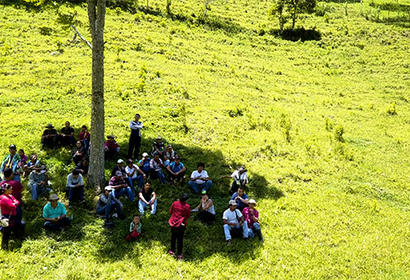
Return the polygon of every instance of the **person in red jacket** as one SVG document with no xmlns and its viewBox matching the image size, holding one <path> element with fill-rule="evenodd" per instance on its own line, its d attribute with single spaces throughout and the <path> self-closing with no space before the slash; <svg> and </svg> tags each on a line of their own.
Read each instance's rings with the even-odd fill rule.
<svg viewBox="0 0 410 280">
<path fill-rule="evenodd" d="M 17 208 L 16 222 L 21 225 L 22 217 L 22 193 L 24 189 L 23 185 L 18 181 L 14 181 L 14 175 L 12 169 L 8 168 L 4 170 L 4 174 L 5 180 L 0 183 L 0 186 L 7 184 L 11 185 L 12 189 L 12 193 L 11 194 L 15 199 L 19 201 L 19 204 Z"/>
<path fill-rule="evenodd" d="M 9 219 L 9 225 L 2 228 L 2 241 L 1 245 L 2 249 L 7 250 L 10 237 L 12 230 L 17 236 L 20 229 L 20 224 L 16 220 L 17 213 L 17 209 L 19 202 L 12 194 L 12 186 L 8 184 L 3 184 L 0 189 L 0 206 L 1 212 L 3 217 Z"/>
<path fill-rule="evenodd" d="M 182 248 L 183 250 L 183 240 L 184 234 L 186 227 L 187 221 L 190 217 L 190 205 L 186 202 L 190 197 L 185 193 L 180 196 L 179 200 L 175 201 L 171 206 L 170 211 L 171 216 L 169 220 L 169 224 L 171 227 L 171 248 L 168 252 L 171 256 L 175 256 L 176 241 L 178 243 L 177 256 L 178 260 L 183 260 Z"/>
</svg>

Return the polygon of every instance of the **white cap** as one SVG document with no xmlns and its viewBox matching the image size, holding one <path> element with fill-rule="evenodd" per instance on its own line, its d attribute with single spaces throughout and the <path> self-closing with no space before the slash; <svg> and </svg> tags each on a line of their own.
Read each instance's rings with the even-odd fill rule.
<svg viewBox="0 0 410 280">
<path fill-rule="evenodd" d="M 123 163 L 125 162 L 121 159 L 118 159 L 117 164 Z"/>
<path fill-rule="evenodd" d="M 254 199 L 250 199 L 248 202 L 248 204 L 255 204 L 256 206 L 256 201 Z"/>
<path fill-rule="evenodd" d="M 237 204 L 235 200 L 230 200 L 229 203 L 229 205 L 236 206 Z"/>
<path fill-rule="evenodd" d="M 142 155 L 142 157 L 147 157 L 148 155 L 148 153 L 144 152 Z"/>
<path fill-rule="evenodd" d="M 106 186 L 105 189 L 105 191 L 112 191 L 112 187 L 110 186 Z"/>
</svg>

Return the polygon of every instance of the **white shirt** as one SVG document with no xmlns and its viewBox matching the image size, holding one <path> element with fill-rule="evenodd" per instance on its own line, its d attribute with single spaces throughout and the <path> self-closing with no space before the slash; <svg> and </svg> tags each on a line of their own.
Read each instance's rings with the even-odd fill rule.
<svg viewBox="0 0 410 280">
<path fill-rule="evenodd" d="M 245 182 L 246 184 L 248 183 L 248 179 L 247 174 L 248 173 L 244 172 L 241 174 L 240 175 L 238 170 L 235 170 L 232 174 L 231 176 L 238 185 L 241 185 L 241 182 Z"/>
<path fill-rule="evenodd" d="M 223 220 L 227 220 L 228 223 L 233 223 L 237 224 L 239 223 L 238 218 L 239 220 L 242 216 L 242 213 L 237 209 L 235 209 L 235 211 L 230 211 L 232 210 L 228 209 L 224 211 L 223 216 Z M 236 215 L 235 213 L 236 212 Z"/>
<path fill-rule="evenodd" d="M 203 170 L 202 171 L 200 174 L 196 169 L 195 171 L 193 171 L 191 175 L 191 179 L 193 178 L 197 178 L 199 176 L 202 178 L 207 178 L 209 177 L 207 171 Z M 198 184 L 204 184 L 206 181 L 199 179 L 198 179 L 194 181 Z"/>
<path fill-rule="evenodd" d="M 138 122 L 132 121 L 131 121 L 129 126 L 131 130 L 138 130 L 138 135 L 141 136 L 141 130 L 143 127 L 143 123 L 139 121 Z"/>
<path fill-rule="evenodd" d="M 127 177 L 129 177 L 128 174 L 133 172 L 135 169 L 135 173 L 132 175 L 131 179 L 136 179 L 137 177 L 139 168 L 135 165 L 133 165 L 131 169 L 128 165 L 127 167 L 126 165 L 125 170 L 127 174 Z"/>
</svg>

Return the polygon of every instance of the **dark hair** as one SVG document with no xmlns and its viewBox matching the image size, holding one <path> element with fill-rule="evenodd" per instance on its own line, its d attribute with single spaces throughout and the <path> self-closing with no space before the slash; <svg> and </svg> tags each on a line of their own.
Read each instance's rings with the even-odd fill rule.
<svg viewBox="0 0 410 280">
<path fill-rule="evenodd" d="M 136 114 L 135 115 L 135 116 L 139 116 L 140 118 L 140 114 L 138 113 Z"/>
<path fill-rule="evenodd" d="M 128 164 L 132 164 L 133 163 L 132 159 L 128 159 L 126 163 L 128 166 Z"/>
<path fill-rule="evenodd" d="M 197 169 L 198 168 L 202 166 L 204 168 L 205 168 L 205 164 L 203 162 L 199 162 L 197 165 Z"/>
<path fill-rule="evenodd" d="M 9 185 L 11 184 L 5 183 L 4 184 L 0 186 L 0 194 L 3 194 L 7 188 L 8 189 L 9 189 L 13 186 Z"/>
<path fill-rule="evenodd" d="M 16 145 L 12 144 L 10 146 L 9 144 L 9 149 L 13 149 L 16 150 L 16 148 L 17 150 Z"/>
<path fill-rule="evenodd" d="M 244 185 L 240 185 L 238 188 L 238 191 L 240 189 L 244 191 L 245 191 L 245 186 Z"/>
<path fill-rule="evenodd" d="M 77 169 L 74 169 L 72 172 L 73 175 L 79 175 L 80 173 L 81 172 Z"/>
<path fill-rule="evenodd" d="M 140 215 L 136 214 L 134 214 L 133 216 L 133 220 L 135 217 L 140 217 Z"/>
<path fill-rule="evenodd" d="M 10 177 L 13 173 L 12 169 L 10 168 L 6 168 L 4 171 L 4 175 L 6 178 Z"/>
<path fill-rule="evenodd" d="M 145 186 L 147 184 L 151 185 L 151 180 L 147 179 L 144 185 Z"/>
<path fill-rule="evenodd" d="M 84 125 L 81 127 L 87 129 L 87 127 L 88 126 Z"/>
<path fill-rule="evenodd" d="M 154 158 L 157 154 L 159 157 L 159 153 L 155 151 L 153 154 Z"/>
<path fill-rule="evenodd" d="M 23 149 L 18 149 L 20 150 L 17 152 L 22 152 L 24 155 L 24 150 Z"/>
<path fill-rule="evenodd" d="M 183 193 L 180 197 L 179 200 L 182 202 L 184 202 L 188 200 L 189 198 L 188 194 L 187 193 Z"/>
</svg>

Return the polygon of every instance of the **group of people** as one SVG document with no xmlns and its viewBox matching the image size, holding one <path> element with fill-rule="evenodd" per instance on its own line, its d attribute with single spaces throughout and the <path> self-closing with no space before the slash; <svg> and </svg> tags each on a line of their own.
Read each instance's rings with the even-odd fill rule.
<svg viewBox="0 0 410 280">
<path fill-rule="evenodd" d="M 139 160 L 141 141 L 141 131 L 144 125 L 140 120 L 140 115 L 137 113 L 129 125 L 131 132 L 129 140 L 128 161 L 118 159 L 106 186 L 100 195 L 96 207 L 96 213 L 104 218 L 106 226 L 112 227 L 114 217 L 124 219 L 123 204 L 119 199 L 123 196 L 130 201 L 137 201 L 138 215 L 134 215 L 125 239 L 129 241 L 139 238 L 142 232 L 141 217 L 148 207 L 151 215 L 155 215 L 157 210 L 158 197 L 152 186 L 152 181 L 157 180 L 162 184 L 172 184 L 177 183 L 183 186 L 187 169 L 178 154 L 171 145 L 165 145 L 161 137 L 157 137 L 153 143 L 151 153 L 144 152 Z M 49 202 L 43 207 L 44 228 L 48 230 L 62 230 L 71 223 L 64 204 L 60 202 L 57 194 L 51 191 L 46 167 L 41 163 L 36 154 L 31 155 L 29 162 L 23 150 L 17 150 L 15 145 L 9 145 L 9 153 L 3 161 L 0 170 L 4 177 L 0 189 L 0 219 L 3 233 L 2 237 L 2 248 L 7 249 L 10 234 L 13 230 L 21 235 L 24 230 L 24 223 L 22 219 L 22 192 L 24 188 L 20 182 L 22 177 L 29 178 L 28 186 L 31 192 L 31 200 L 37 200 L 40 195 L 49 194 Z M 183 238 L 187 223 L 192 211 L 197 213 L 195 219 L 207 224 L 213 224 L 216 219 L 216 212 L 214 203 L 208 194 L 212 186 L 212 181 L 205 169 L 205 163 L 199 162 L 196 170 L 192 171 L 187 184 L 194 194 L 201 194 L 201 202 L 192 210 L 187 202 L 189 195 L 185 192 L 171 205 L 169 224 L 171 228 L 171 247 L 168 253 L 182 260 Z M 76 202 L 80 204 L 84 202 L 84 188 L 85 184 L 83 176 L 88 173 L 88 158 L 90 143 L 90 134 L 86 126 L 82 127 L 77 140 L 74 134 L 74 130 L 67 121 L 59 134 L 50 123 L 45 129 L 41 138 L 42 148 L 54 148 L 62 146 L 69 146 L 74 148 L 69 164 L 74 163 L 75 167 L 67 177 L 66 190 L 70 209 Z M 248 179 L 245 167 L 241 167 L 230 175 L 221 178 L 232 177 L 233 181 L 230 192 L 229 208 L 223 212 L 223 226 L 226 242 L 230 244 L 233 236 L 241 236 L 245 239 L 256 236 L 263 241 L 259 220 L 259 214 L 256 208 L 256 201 L 248 198 L 245 192 L 245 188 L 248 183 Z M 106 159 L 117 159 L 119 155 L 120 148 L 116 141 L 114 135 L 109 135 L 105 144 L 105 153 Z"/>
</svg>

